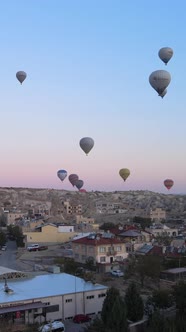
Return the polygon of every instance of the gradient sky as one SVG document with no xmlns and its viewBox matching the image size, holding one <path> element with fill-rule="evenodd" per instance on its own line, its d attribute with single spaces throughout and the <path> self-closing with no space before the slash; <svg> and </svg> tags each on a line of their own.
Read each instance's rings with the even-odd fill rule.
<svg viewBox="0 0 186 332">
<path fill-rule="evenodd" d="M 186 83 L 185 79 L 186 67 L 186 0 L 174 1 L 120 0 L 7 0 L 0 2 L 0 30 L 1 50 L 0 54 L 1 72 L 0 85 L 1 95 L 0 104 L 1 120 L 0 133 L 1 169 L 0 186 L 15 187 L 54 188 L 59 189 L 74 190 L 66 177 L 63 183 L 57 178 L 57 170 L 64 169 L 70 174 L 77 173 L 84 182 L 84 188 L 88 190 L 113 191 L 118 190 L 149 190 L 166 193 L 186 193 Z M 162 100 L 151 87 L 148 80 L 151 71 L 165 69 L 171 73 L 172 79 L 167 95 Z M 95 145 L 88 158 L 79 147 L 79 140 L 87 135 L 95 140 Z M 166 67 L 158 56 L 159 49 L 165 46 L 173 47 L 174 55 Z M 25 70 L 28 76 L 22 87 L 14 76 L 18 70 Z M 131 174 L 125 184 L 119 175 L 119 168 L 130 168 Z M 165 178 L 172 178 L 175 183 L 170 192 L 162 185 Z"/>
</svg>

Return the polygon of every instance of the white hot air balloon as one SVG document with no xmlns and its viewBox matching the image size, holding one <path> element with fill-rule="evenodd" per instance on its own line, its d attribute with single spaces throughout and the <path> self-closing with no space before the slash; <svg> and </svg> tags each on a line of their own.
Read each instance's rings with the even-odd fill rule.
<svg viewBox="0 0 186 332">
<path fill-rule="evenodd" d="M 22 84 L 24 80 L 25 80 L 27 76 L 26 72 L 22 71 L 18 71 L 16 74 L 16 77 L 21 84 Z"/>
<path fill-rule="evenodd" d="M 165 64 L 166 66 L 167 64 L 172 57 L 173 56 L 173 52 L 172 48 L 168 47 L 164 47 L 160 49 L 158 53 L 159 57 Z"/>
<path fill-rule="evenodd" d="M 149 82 L 151 86 L 155 89 L 160 96 L 168 86 L 169 85 L 171 81 L 171 77 L 170 73 L 164 70 L 159 70 L 152 72 L 150 76 L 149 77 Z"/>
<path fill-rule="evenodd" d="M 88 137 L 85 137 L 81 139 L 79 143 L 82 150 L 88 155 L 89 151 L 90 152 L 94 145 L 94 140 L 92 138 Z"/>
<path fill-rule="evenodd" d="M 159 96 L 163 98 L 164 98 L 164 97 L 167 93 L 167 89 L 165 89 Z"/>
</svg>

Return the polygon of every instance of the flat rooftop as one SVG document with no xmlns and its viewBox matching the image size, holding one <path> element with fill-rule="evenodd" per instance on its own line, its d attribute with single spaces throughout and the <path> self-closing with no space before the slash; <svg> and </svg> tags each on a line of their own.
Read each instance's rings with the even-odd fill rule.
<svg viewBox="0 0 186 332">
<path fill-rule="evenodd" d="M 79 292 L 101 290 L 106 290 L 108 287 L 98 284 L 93 284 L 90 282 L 85 281 L 81 278 L 71 275 L 64 273 L 58 274 L 48 274 L 44 275 L 36 276 L 32 278 L 19 280 L 8 280 L 8 287 L 14 291 L 10 294 L 3 292 L 4 285 L 4 281 L 0 279 L 0 303 L 3 304 L 13 302 L 39 299 L 47 297 L 57 296 Z"/>
<path fill-rule="evenodd" d="M 181 267 L 179 268 L 175 268 L 162 271 L 162 272 L 167 273 L 175 274 L 182 273 L 186 272 L 186 267 Z"/>
</svg>

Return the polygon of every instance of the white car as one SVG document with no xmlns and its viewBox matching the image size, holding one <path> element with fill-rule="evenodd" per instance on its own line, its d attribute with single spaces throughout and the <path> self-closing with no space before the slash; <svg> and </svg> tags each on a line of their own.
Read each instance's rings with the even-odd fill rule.
<svg viewBox="0 0 186 332">
<path fill-rule="evenodd" d="M 119 277 L 123 277 L 124 275 L 124 273 L 120 270 L 112 270 L 111 273 L 113 276 Z"/>
<path fill-rule="evenodd" d="M 40 330 L 38 331 L 45 332 L 65 332 L 65 328 L 64 324 L 60 321 L 53 321 L 53 322 L 46 324 L 38 329 Z"/>
</svg>

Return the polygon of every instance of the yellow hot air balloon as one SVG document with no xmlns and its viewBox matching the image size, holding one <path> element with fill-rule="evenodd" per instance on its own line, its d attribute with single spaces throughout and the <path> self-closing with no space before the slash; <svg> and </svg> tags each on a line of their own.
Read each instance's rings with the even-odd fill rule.
<svg viewBox="0 0 186 332">
<path fill-rule="evenodd" d="M 122 168 L 121 170 L 120 168 L 119 174 L 122 178 L 125 182 L 126 180 L 130 174 L 130 170 L 126 168 Z"/>
</svg>

